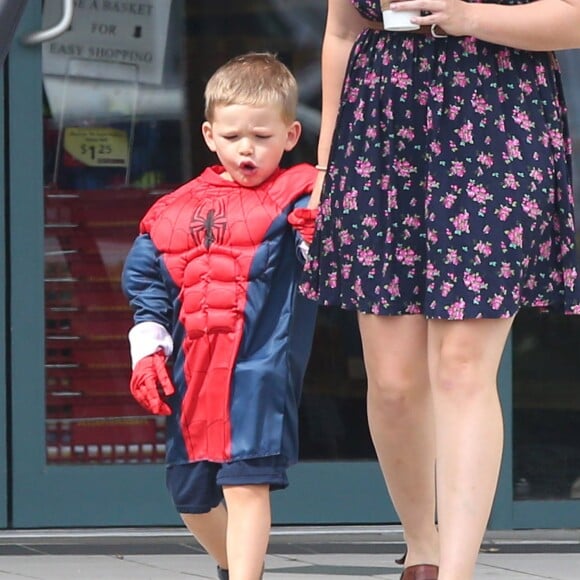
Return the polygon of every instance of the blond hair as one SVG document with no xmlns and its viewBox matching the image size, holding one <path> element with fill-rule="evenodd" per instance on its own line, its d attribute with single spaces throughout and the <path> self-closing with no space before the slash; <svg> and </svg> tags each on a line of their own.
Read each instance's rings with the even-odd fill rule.
<svg viewBox="0 0 580 580">
<path fill-rule="evenodd" d="M 205 118 L 212 123 L 215 107 L 236 104 L 255 106 L 274 106 L 279 108 L 285 122 L 290 123 L 295 120 L 298 97 L 298 91 L 296 79 L 286 66 L 273 54 L 252 52 L 233 58 L 220 67 L 210 78 L 205 89 Z"/>
</svg>

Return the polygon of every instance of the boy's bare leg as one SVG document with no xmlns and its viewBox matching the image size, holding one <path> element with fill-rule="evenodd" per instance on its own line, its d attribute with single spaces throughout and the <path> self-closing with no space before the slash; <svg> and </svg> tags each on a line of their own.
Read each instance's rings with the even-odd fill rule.
<svg viewBox="0 0 580 580">
<path fill-rule="evenodd" d="M 181 517 L 188 529 L 200 544 L 216 562 L 219 567 L 223 569 L 228 569 L 228 564 L 226 542 L 228 515 L 224 505 L 220 504 L 209 512 L 204 514 L 189 514 L 181 513 Z"/>
<path fill-rule="evenodd" d="M 259 580 L 261 577 L 270 534 L 271 522 L 270 489 L 269 485 L 232 485 L 223 487 L 223 491 L 228 513 L 227 540 L 227 549 L 230 580 Z"/>
</svg>

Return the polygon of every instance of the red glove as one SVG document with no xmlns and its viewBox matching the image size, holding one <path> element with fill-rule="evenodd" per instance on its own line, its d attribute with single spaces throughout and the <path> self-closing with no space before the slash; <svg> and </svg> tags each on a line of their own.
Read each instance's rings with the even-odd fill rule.
<svg viewBox="0 0 580 580">
<path fill-rule="evenodd" d="M 292 226 L 296 230 L 300 233 L 305 242 L 311 244 L 313 240 L 315 231 L 315 222 L 318 212 L 318 208 L 296 208 L 288 215 L 288 221 Z"/>
<path fill-rule="evenodd" d="M 130 390 L 133 396 L 140 405 L 148 411 L 157 415 L 171 415 L 171 409 L 167 403 L 163 400 L 162 395 L 166 397 L 175 393 L 175 388 L 167 372 L 166 365 L 166 357 L 162 350 L 143 358 L 137 363 L 133 371 L 130 383 Z"/>
</svg>

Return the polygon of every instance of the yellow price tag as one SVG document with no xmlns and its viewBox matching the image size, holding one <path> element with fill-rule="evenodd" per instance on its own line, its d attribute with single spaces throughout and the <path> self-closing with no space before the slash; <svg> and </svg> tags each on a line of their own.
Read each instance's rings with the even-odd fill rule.
<svg viewBox="0 0 580 580">
<path fill-rule="evenodd" d="M 105 127 L 86 128 L 82 127 L 65 128 L 63 145 L 66 152 L 83 164 L 90 167 L 127 167 L 129 159 L 129 145 L 127 133 L 123 130 Z"/>
</svg>

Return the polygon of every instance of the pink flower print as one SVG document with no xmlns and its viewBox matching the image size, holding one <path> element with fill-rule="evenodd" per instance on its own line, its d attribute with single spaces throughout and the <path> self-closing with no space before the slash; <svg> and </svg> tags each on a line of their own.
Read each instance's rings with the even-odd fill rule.
<svg viewBox="0 0 580 580">
<path fill-rule="evenodd" d="M 322 249 L 324 254 L 328 254 L 334 251 L 334 245 L 333 241 L 331 237 L 327 237 L 322 240 Z"/>
<path fill-rule="evenodd" d="M 455 120 L 462 108 L 457 105 L 451 105 L 448 110 L 448 116 L 450 120 Z"/>
<path fill-rule="evenodd" d="M 362 288 L 362 283 L 360 277 L 357 277 L 353 285 L 353 289 L 358 298 L 360 298 L 364 297 L 364 294 Z"/>
<path fill-rule="evenodd" d="M 564 138 L 562 132 L 558 130 L 551 130 L 549 133 L 552 146 L 556 148 L 556 149 L 560 149 L 564 147 Z"/>
<path fill-rule="evenodd" d="M 343 229 L 339 231 L 339 239 L 341 243 L 341 246 L 347 246 L 351 244 L 352 244 L 353 238 L 352 234 L 346 229 Z"/>
<path fill-rule="evenodd" d="M 506 221 L 513 209 L 509 207 L 502 204 L 498 210 L 496 210 L 496 214 L 499 220 L 502 221 Z"/>
<path fill-rule="evenodd" d="M 457 86 L 464 87 L 468 85 L 469 84 L 469 80 L 465 72 L 461 71 L 455 71 L 453 75 L 452 84 L 452 86 Z"/>
<path fill-rule="evenodd" d="M 537 287 L 538 284 L 535 276 L 532 275 L 525 283 L 524 285 L 526 289 L 532 290 Z"/>
<path fill-rule="evenodd" d="M 417 215 L 413 215 L 413 216 L 407 214 L 404 218 L 403 221 L 404 225 L 405 225 L 414 229 L 416 229 L 421 226 L 421 221 L 419 217 Z"/>
<path fill-rule="evenodd" d="M 429 145 L 429 147 L 434 156 L 438 156 L 440 155 L 442 150 L 441 143 L 441 142 L 437 140 L 433 140 Z"/>
<path fill-rule="evenodd" d="M 459 129 L 455 131 L 461 139 L 462 144 L 468 143 L 473 144 L 473 134 L 472 136 L 473 125 L 470 120 L 462 125 Z"/>
<path fill-rule="evenodd" d="M 445 307 L 449 315 L 450 319 L 456 320 L 460 320 L 463 318 L 465 306 L 466 304 L 462 298 L 448 306 Z"/>
<path fill-rule="evenodd" d="M 518 248 L 522 247 L 523 241 L 523 228 L 521 225 L 517 225 L 517 226 L 505 232 L 507 236 L 510 241 L 510 246 Z"/>
<path fill-rule="evenodd" d="M 532 91 L 532 86 L 530 81 L 525 80 L 521 79 L 519 83 L 519 87 L 522 92 L 526 95 L 530 95 Z"/>
<path fill-rule="evenodd" d="M 573 290 L 574 288 L 577 277 L 577 272 L 575 268 L 565 268 L 563 271 L 563 280 L 564 284 L 568 289 Z"/>
<path fill-rule="evenodd" d="M 452 193 L 448 193 L 442 198 L 442 202 L 445 208 L 447 209 L 451 208 L 457 199 L 457 195 L 456 195 Z"/>
<path fill-rule="evenodd" d="M 514 174 L 510 173 L 506 173 L 503 182 L 504 187 L 508 189 L 516 190 L 519 189 L 520 185 Z"/>
<path fill-rule="evenodd" d="M 475 249 L 475 250 L 483 255 L 483 256 L 488 257 L 491 255 L 492 251 L 491 243 L 489 242 L 485 242 L 481 241 L 476 244 Z"/>
<path fill-rule="evenodd" d="M 512 70 L 512 65 L 510 57 L 510 50 L 504 49 L 497 52 L 497 60 L 500 70 Z"/>
<path fill-rule="evenodd" d="M 343 200 L 343 208 L 348 211 L 353 209 L 353 211 L 358 209 L 358 193 L 355 189 L 351 189 L 351 190 L 345 193 Z"/>
<path fill-rule="evenodd" d="M 366 131 L 365 136 L 366 134 L 367 139 L 372 140 L 376 139 L 376 138 L 378 134 L 377 127 L 375 126 L 369 126 Z"/>
<path fill-rule="evenodd" d="M 352 268 L 352 264 L 346 263 L 348 264 L 343 264 L 341 267 L 341 277 L 346 280 L 350 277 L 350 275 Z"/>
<path fill-rule="evenodd" d="M 500 295 L 496 294 L 494 294 L 494 296 L 488 301 L 490 305 L 493 310 L 499 310 L 504 300 L 504 297 Z"/>
<path fill-rule="evenodd" d="M 515 122 L 526 131 L 529 131 L 535 127 L 535 123 L 531 121 L 531 120 L 527 112 L 523 111 L 518 107 L 515 107 L 513 117 Z"/>
<path fill-rule="evenodd" d="M 386 66 L 389 66 L 392 61 L 392 55 L 390 51 L 385 51 L 381 54 L 383 54 L 382 59 L 382 64 Z"/>
<path fill-rule="evenodd" d="M 440 275 L 440 271 L 435 267 L 433 263 L 429 262 L 426 267 L 425 274 L 425 275 L 428 280 L 432 280 L 436 278 L 436 277 Z"/>
<path fill-rule="evenodd" d="M 514 274 L 514 270 L 513 270 L 508 262 L 502 262 L 502 264 L 500 268 L 500 277 L 507 279 L 512 277 Z"/>
<path fill-rule="evenodd" d="M 400 89 L 406 89 L 412 82 L 408 74 L 404 71 L 394 69 L 391 75 L 391 83 L 395 86 Z"/>
<path fill-rule="evenodd" d="M 357 260 L 364 266 L 371 266 L 379 259 L 377 255 L 371 250 L 367 248 L 364 249 L 360 247 L 357 251 Z"/>
<path fill-rule="evenodd" d="M 387 205 L 389 209 L 397 209 L 398 207 L 398 202 L 396 189 L 392 188 L 388 190 L 387 195 Z"/>
<path fill-rule="evenodd" d="M 543 181 L 543 173 L 541 169 L 537 168 L 533 168 L 530 172 L 530 176 L 536 181 L 539 183 Z"/>
<path fill-rule="evenodd" d="M 439 182 L 434 179 L 433 175 L 430 172 L 427 177 L 426 190 L 429 192 L 439 188 Z"/>
<path fill-rule="evenodd" d="M 432 229 L 428 229 L 427 232 L 427 238 L 428 242 L 432 244 L 436 244 L 437 243 L 439 238 L 438 235 L 437 231 Z"/>
<path fill-rule="evenodd" d="M 484 186 L 475 184 L 471 181 L 467 188 L 467 192 L 468 196 L 476 202 L 481 204 L 485 204 L 485 202 L 490 200 L 492 197 L 489 193 Z"/>
<path fill-rule="evenodd" d="M 461 42 L 465 54 L 477 54 L 477 46 L 474 37 L 467 36 L 469 37 L 464 37 Z"/>
<path fill-rule="evenodd" d="M 360 100 L 358 105 L 353 114 L 355 121 L 363 121 L 364 119 L 364 114 L 365 102 L 364 100 Z"/>
<path fill-rule="evenodd" d="M 542 86 L 547 86 L 547 83 L 545 73 L 545 67 L 541 64 L 536 66 L 536 76 L 535 81 L 537 85 Z"/>
<path fill-rule="evenodd" d="M 378 220 L 377 222 L 377 217 L 374 215 L 370 216 L 366 214 L 362 221 L 362 224 L 367 227 L 369 227 L 373 229 L 377 226 Z"/>
<path fill-rule="evenodd" d="M 379 81 L 380 81 L 380 77 L 378 76 L 376 72 L 371 70 L 371 71 L 367 72 L 364 79 L 364 84 L 372 88 L 374 88 Z"/>
<path fill-rule="evenodd" d="M 337 286 L 338 275 L 337 272 L 331 272 L 328 277 L 327 282 L 328 287 L 335 289 Z"/>
<path fill-rule="evenodd" d="M 355 168 L 356 173 L 363 177 L 368 178 L 375 169 L 368 159 L 363 158 L 359 158 L 356 163 Z"/>
<path fill-rule="evenodd" d="M 479 64 L 477 67 L 477 71 L 479 75 L 485 78 L 489 78 L 491 75 L 491 68 L 489 65 L 485 64 Z"/>
<path fill-rule="evenodd" d="M 416 173 L 416 168 L 412 165 L 406 159 L 402 159 L 396 158 L 393 163 L 393 167 L 395 171 L 399 176 L 404 177 L 410 177 L 411 173 Z"/>
<path fill-rule="evenodd" d="M 448 248 L 447 254 L 445 258 L 445 263 L 448 264 L 457 265 L 459 264 L 461 260 L 459 256 L 458 251 L 455 249 L 450 248 L 449 250 Z"/>
<path fill-rule="evenodd" d="M 506 152 L 503 153 L 503 159 L 508 163 L 516 159 L 522 159 L 522 155 L 520 149 L 520 144 L 518 138 L 511 138 L 506 141 Z"/>
<path fill-rule="evenodd" d="M 395 255 L 397 260 L 406 266 L 411 266 L 417 261 L 418 257 L 414 250 L 408 247 L 404 248 L 399 246 L 396 250 Z"/>
<path fill-rule="evenodd" d="M 446 281 L 441 284 L 441 295 L 444 297 L 448 296 L 448 295 L 451 291 L 453 289 L 454 285 L 451 281 Z"/>
<path fill-rule="evenodd" d="M 436 86 L 432 86 L 430 90 L 433 100 L 437 102 L 443 102 L 444 94 L 444 90 L 442 85 L 434 85 Z"/>
<path fill-rule="evenodd" d="M 430 61 L 424 57 L 420 57 L 419 60 L 419 68 L 420 72 L 426 72 L 430 70 Z"/>
<path fill-rule="evenodd" d="M 526 194 L 522 201 L 522 207 L 524 211 L 530 218 L 535 219 L 541 215 L 541 210 L 537 201 Z"/>
<path fill-rule="evenodd" d="M 415 130 L 411 127 L 403 127 L 397 132 L 397 136 L 410 141 L 414 139 L 415 135 Z"/>
<path fill-rule="evenodd" d="M 410 315 L 414 314 L 421 314 L 421 309 L 419 305 L 415 304 L 409 304 L 406 309 L 405 313 Z"/>
<path fill-rule="evenodd" d="M 428 99 L 428 92 L 424 90 L 422 90 L 417 93 L 416 98 L 419 104 L 423 106 L 427 105 Z"/>
<path fill-rule="evenodd" d="M 453 218 L 451 218 L 451 222 L 452 222 L 455 228 L 455 233 L 469 233 L 470 229 L 469 228 L 469 215 L 466 209 Z"/>
<path fill-rule="evenodd" d="M 381 189 L 383 190 L 387 190 L 389 186 L 390 182 L 390 175 L 388 174 L 381 176 Z"/>
<path fill-rule="evenodd" d="M 464 176 L 466 171 L 464 163 L 461 161 L 452 161 L 450 170 L 449 174 L 453 176 L 453 175 L 461 177 Z"/>
<path fill-rule="evenodd" d="M 348 93 L 347 98 L 348 102 L 353 103 L 357 101 L 358 100 L 359 92 L 359 88 L 357 87 L 350 87 Z"/>
<path fill-rule="evenodd" d="M 552 241 L 551 242 L 551 239 L 541 243 L 539 246 L 539 253 L 541 258 L 544 259 L 549 259 L 551 254 Z"/>
<path fill-rule="evenodd" d="M 479 164 L 489 168 L 493 166 L 493 156 L 492 154 L 484 153 L 480 153 L 478 156 L 477 160 Z"/>
<path fill-rule="evenodd" d="M 474 95 L 471 100 L 472 107 L 474 108 L 475 112 L 480 114 L 484 114 L 491 109 L 491 105 L 489 105 L 483 96 L 479 95 Z"/>
<path fill-rule="evenodd" d="M 482 289 L 487 288 L 487 285 L 479 274 L 471 272 L 468 270 L 466 270 L 463 275 L 463 280 L 465 285 L 467 289 L 473 292 L 480 293 Z"/>
<path fill-rule="evenodd" d="M 393 297 L 400 297 L 400 283 L 399 285 L 400 280 L 398 276 L 394 276 L 393 278 L 388 284 L 386 288 L 387 292 Z"/>
</svg>

